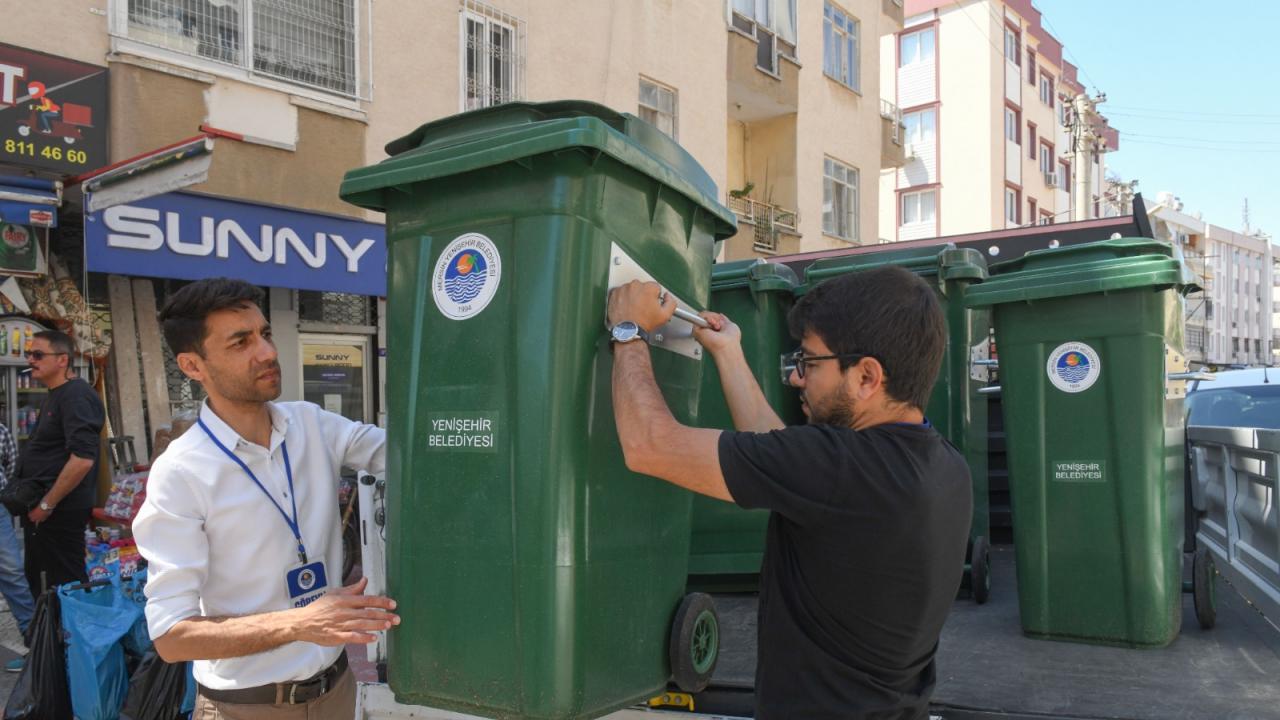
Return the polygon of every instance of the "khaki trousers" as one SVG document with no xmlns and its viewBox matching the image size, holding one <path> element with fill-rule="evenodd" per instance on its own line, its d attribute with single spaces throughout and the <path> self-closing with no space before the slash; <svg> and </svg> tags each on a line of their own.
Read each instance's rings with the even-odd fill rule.
<svg viewBox="0 0 1280 720">
<path fill-rule="evenodd" d="M 356 684 L 352 671 L 348 668 L 329 692 L 307 703 L 294 705 L 284 704 L 238 704 L 213 701 L 198 695 L 191 720 L 353 720 L 355 714 Z"/>
</svg>

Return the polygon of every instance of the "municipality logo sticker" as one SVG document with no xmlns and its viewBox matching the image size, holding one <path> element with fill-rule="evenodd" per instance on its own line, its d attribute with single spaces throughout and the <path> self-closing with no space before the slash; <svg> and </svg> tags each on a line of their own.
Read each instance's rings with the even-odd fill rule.
<svg viewBox="0 0 1280 720">
<path fill-rule="evenodd" d="M 1085 391 L 1094 384 L 1100 375 L 1101 365 L 1098 353 L 1088 344 L 1077 342 L 1069 342 L 1058 346 L 1050 353 L 1047 364 L 1047 372 L 1050 382 L 1058 389 L 1068 393 L 1077 393 Z"/>
<path fill-rule="evenodd" d="M 432 281 L 433 298 L 439 310 L 445 317 L 455 320 L 465 320 L 478 314 L 489 304 L 496 292 L 501 279 L 501 259 L 496 247 L 490 239 L 478 233 L 467 233 L 457 238 L 448 245 L 435 264 Z"/>
</svg>

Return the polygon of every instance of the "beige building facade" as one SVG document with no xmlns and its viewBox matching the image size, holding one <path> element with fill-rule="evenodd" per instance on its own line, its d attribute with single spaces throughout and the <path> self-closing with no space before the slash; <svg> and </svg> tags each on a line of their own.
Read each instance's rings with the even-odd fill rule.
<svg viewBox="0 0 1280 720">
<path fill-rule="evenodd" d="M 107 130 L 107 162 L 121 162 L 203 133 L 218 135 L 207 179 L 169 196 L 182 203 L 221 202 L 246 213 L 266 213 L 274 226 L 293 218 L 359 220 L 375 228 L 381 218 L 341 202 L 337 191 L 345 171 L 384 159 L 384 145 L 428 121 L 509 101 L 589 100 L 645 118 L 675 138 L 705 167 L 741 220 L 739 234 L 724 244 L 723 260 L 873 242 L 879 223 L 876 193 L 881 167 L 902 163 L 901 128 L 894 105 L 881 101 L 878 38 L 902 30 L 901 0 L 714 0 L 684 3 L 677 0 L 324 0 L 299 5 L 258 0 L 51 0 L 13 5 L 0 32 L 0 43 L 100 67 L 108 78 L 109 106 L 95 120 Z M 380 297 L 334 288 L 303 290 L 268 283 L 269 310 L 280 351 L 286 399 L 312 398 L 312 375 L 358 377 L 355 387 L 322 392 L 338 408 L 368 421 L 381 417 L 384 356 Z M 116 354 L 143 357 L 142 364 L 106 363 L 119 396 L 114 421 L 134 437 L 140 455 L 171 414 L 195 406 L 200 394 L 157 349 L 153 306 L 191 277 L 163 274 L 141 261 L 123 275 L 72 272 L 89 279 L 82 292 L 117 324 Z M 78 188 L 69 183 L 62 226 L 83 228 L 92 223 Z M 339 348 L 358 357 L 346 368 L 316 368 L 315 359 L 336 355 L 316 348 Z M 13 171 L 69 182 L 72 174 L 16 165 Z M 156 225 L 180 248 L 193 237 Z M 252 236 L 239 242 L 251 254 L 268 254 Z M 58 33 L 31 32 L 57 17 Z M 159 209 L 140 208 L 145 217 L 165 217 Z"/>
<path fill-rule="evenodd" d="M 1063 45 L 1042 27 L 1040 12 L 1027 0 L 906 0 L 903 31 L 881 38 L 881 62 L 884 96 L 901 108 L 905 125 L 906 163 L 881 174 L 879 237 L 886 241 L 906 240 L 1101 217 L 1106 153 L 1118 149 L 1118 135 L 1089 105 L 1086 113 L 1074 106 L 1085 90 L 1077 78 L 1077 69 L 1063 58 Z M 1088 198 L 1083 211 L 1076 209 L 1073 195 L 1081 191 L 1077 171 L 1087 172 Z"/>
</svg>

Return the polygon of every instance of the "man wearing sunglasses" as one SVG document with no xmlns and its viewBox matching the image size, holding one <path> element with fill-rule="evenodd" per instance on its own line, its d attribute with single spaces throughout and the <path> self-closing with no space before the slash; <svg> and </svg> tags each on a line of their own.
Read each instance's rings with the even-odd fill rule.
<svg viewBox="0 0 1280 720">
<path fill-rule="evenodd" d="M 24 519 L 25 572 L 32 592 L 38 594 L 44 588 L 75 581 L 86 582 L 84 530 L 96 498 L 96 482 L 100 437 L 105 421 L 105 409 L 97 393 L 87 382 L 73 374 L 74 341 L 64 333 L 52 330 L 35 333 L 26 357 L 31 377 L 48 389 L 38 420 L 19 459 L 17 477 L 33 479 L 46 492 Z"/>
<path fill-rule="evenodd" d="M 721 314 L 702 312 L 711 327 L 694 333 L 715 361 L 737 432 L 682 427 L 671 415 L 654 378 L 647 342 L 634 341 L 670 321 L 675 308 L 656 284 L 633 282 L 612 292 L 607 313 L 614 345 L 613 400 L 618 433 L 629 468 L 718 499 L 771 511 L 760 583 L 755 718 L 922 720 L 936 680 L 934 658 L 940 633 L 961 578 L 971 512 L 971 484 L 964 458 L 930 426 L 922 413 L 940 368 L 946 337 L 945 322 L 933 290 L 918 277 L 897 267 L 889 267 L 838 277 L 816 287 L 799 300 L 788 318 L 790 333 L 800 341 L 799 351 L 783 358 L 788 382 L 799 391 L 809 424 L 787 428 L 767 402 L 744 357 L 739 328 Z"/>
</svg>

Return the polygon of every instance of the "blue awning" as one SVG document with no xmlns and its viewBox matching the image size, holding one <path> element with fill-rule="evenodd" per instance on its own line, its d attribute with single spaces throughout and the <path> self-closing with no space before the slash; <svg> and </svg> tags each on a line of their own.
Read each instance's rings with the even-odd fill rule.
<svg viewBox="0 0 1280 720">
<path fill-rule="evenodd" d="M 0 176 L 0 222 L 39 227 L 57 227 L 58 210 L 62 201 L 62 184 L 58 181 L 26 177 Z"/>
</svg>

